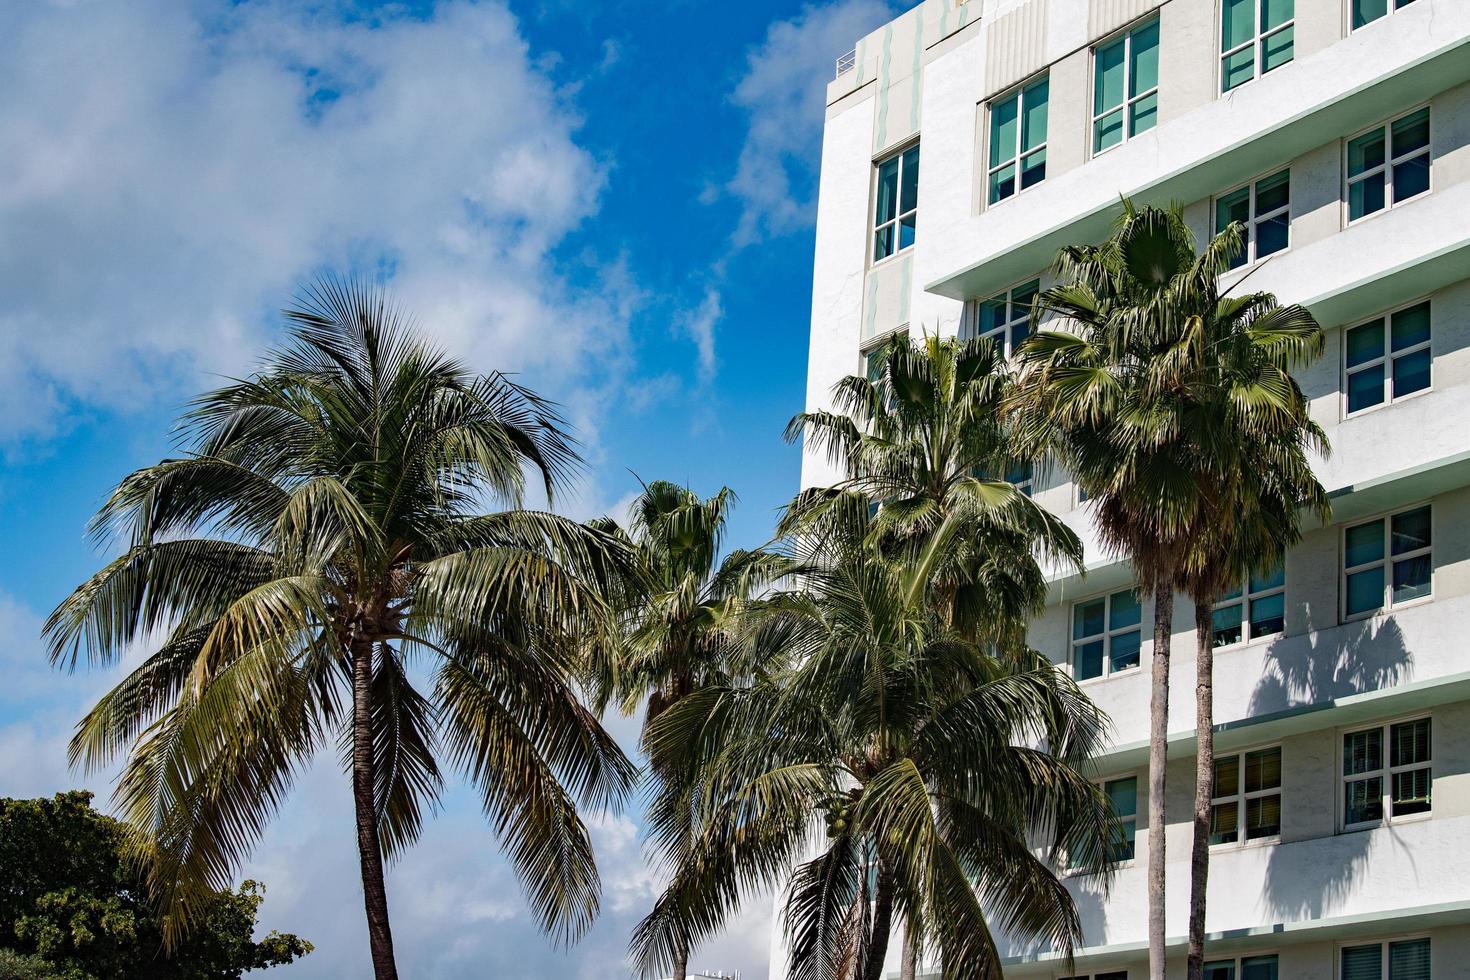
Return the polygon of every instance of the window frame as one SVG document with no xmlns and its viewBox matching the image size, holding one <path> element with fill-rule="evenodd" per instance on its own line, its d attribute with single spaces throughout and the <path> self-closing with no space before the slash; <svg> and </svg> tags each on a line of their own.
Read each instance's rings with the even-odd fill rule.
<svg viewBox="0 0 1470 980">
<path fill-rule="evenodd" d="M 1341 420 L 1354 419 L 1434 391 L 1434 305 L 1432 293 L 1382 311 L 1342 329 L 1341 356 Z M 1424 349 L 1429 349 L 1429 384 L 1424 388 L 1398 396 L 1393 389 L 1393 361 Z M 1395 315 L 1408 311 L 1425 304 L 1429 311 L 1429 339 L 1397 352 L 1392 350 L 1392 320 Z M 1350 409 L 1349 394 L 1349 382 L 1351 375 L 1363 372 L 1379 364 L 1384 365 L 1384 399 L 1378 403 L 1355 411 Z M 1347 335 L 1358 328 L 1369 326 L 1375 322 L 1382 322 L 1384 334 L 1383 345 L 1384 353 L 1378 357 L 1351 367 L 1347 364 L 1348 352 Z"/>
<path fill-rule="evenodd" d="M 1433 498 L 1405 505 L 1341 526 L 1339 537 L 1338 585 L 1340 622 L 1345 624 L 1369 619 L 1401 609 L 1434 601 L 1435 566 L 1433 561 L 1434 541 L 1434 515 Z M 1349 575 L 1368 570 L 1375 566 L 1382 566 L 1384 570 L 1384 603 L 1374 609 L 1350 614 L 1347 610 L 1348 597 L 1347 582 Z M 1398 556 L 1392 553 L 1392 518 L 1428 507 L 1430 520 L 1430 546 L 1410 550 Z M 1409 560 L 1427 555 L 1430 560 L 1429 590 L 1426 594 L 1397 602 L 1393 602 L 1393 565 L 1397 562 Z M 1347 565 L 1347 535 L 1350 530 L 1382 520 L 1384 549 L 1381 558 L 1351 566 Z"/>
<path fill-rule="evenodd" d="M 1242 962 L 1247 959 L 1256 959 L 1274 956 L 1277 960 L 1277 975 L 1279 980 L 1281 967 L 1280 960 L 1280 951 L 1277 947 L 1263 950 L 1239 953 L 1233 956 L 1229 955 L 1205 959 L 1203 965 L 1207 966 L 1216 963 L 1229 962 L 1233 965 L 1235 980 L 1242 980 Z"/>
<path fill-rule="evenodd" d="M 859 356 L 859 370 L 862 377 L 872 380 L 868 360 L 875 351 L 886 345 L 897 336 L 909 337 L 910 324 L 906 322 L 898 326 L 882 332 L 860 344 L 858 352 Z"/>
<path fill-rule="evenodd" d="M 1161 17 L 1154 11 L 1113 32 L 1091 46 L 1091 69 L 1088 85 L 1088 102 L 1090 117 L 1088 133 L 1088 159 L 1095 158 L 1124 145 L 1137 135 L 1132 131 L 1130 110 L 1134 104 L 1155 95 L 1155 122 L 1145 133 L 1159 126 L 1157 97 L 1160 91 L 1161 73 L 1156 68 L 1156 79 L 1153 87 L 1135 96 L 1128 95 L 1133 73 L 1132 68 L 1133 37 L 1138 32 L 1152 26 L 1159 28 L 1158 51 L 1162 52 Z M 1097 53 L 1120 41 L 1124 44 L 1123 98 L 1120 103 L 1101 112 L 1096 112 L 1097 64 Z M 1096 149 L 1096 127 L 1099 120 L 1121 109 L 1123 116 L 1123 136 L 1118 142 L 1101 149 Z"/>
<path fill-rule="evenodd" d="M 1211 811 L 1213 824 L 1213 810 L 1216 805 L 1233 801 L 1238 802 L 1236 825 L 1238 840 L 1208 844 L 1211 850 L 1233 850 L 1279 843 L 1282 839 L 1279 827 L 1276 834 L 1248 839 L 1246 833 L 1247 801 L 1272 796 L 1281 797 L 1280 812 L 1285 813 L 1285 755 L 1282 742 L 1271 742 L 1233 750 L 1215 757 L 1217 765 L 1220 758 L 1238 757 L 1241 761 L 1238 770 L 1237 785 L 1231 794 L 1220 794 L 1218 785 L 1212 788 Z M 1245 787 L 1245 757 L 1250 754 L 1272 750 L 1277 750 L 1281 767 L 1281 780 L 1274 788 L 1246 792 Z"/>
<path fill-rule="evenodd" d="M 1033 307 L 1041 292 L 1042 275 L 1035 275 L 1012 283 L 988 296 L 969 300 L 969 326 L 965 332 L 965 339 L 979 339 L 987 337 L 999 337 L 1001 352 L 1004 359 L 1009 360 L 1014 357 L 1015 347 L 1013 336 L 1016 325 L 1026 323 L 1028 339 L 1033 332 L 1030 327 L 1031 311 L 1027 312 L 1024 318 L 1005 320 L 999 327 L 988 332 L 981 332 L 982 312 L 985 304 L 1001 300 L 1005 302 L 1008 312 L 1015 303 L 1014 295 L 1019 288 L 1036 286 L 1032 301 Z"/>
<path fill-rule="evenodd" d="M 1268 0 L 1253 0 L 1253 34 L 1248 40 L 1228 49 L 1224 49 L 1225 7 L 1223 2 L 1218 6 L 1219 14 L 1216 18 L 1216 33 L 1219 43 L 1215 61 L 1217 74 L 1217 96 L 1227 96 L 1244 86 L 1260 79 L 1270 71 L 1262 68 L 1265 60 L 1262 47 L 1267 39 L 1289 29 L 1293 31 L 1293 43 L 1292 58 L 1270 70 L 1276 70 L 1295 61 L 1294 30 L 1296 17 L 1294 3 L 1292 16 L 1267 32 L 1262 31 L 1263 6 Z M 1228 88 L 1224 87 L 1227 76 L 1225 66 L 1227 58 L 1248 48 L 1253 48 L 1253 73 L 1251 77 Z"/>
<path fill-rule="evenodd" d="M 1386 9 L 1384 15 L 1365 21 L 1362 25 L 1354 26 L 1353 21 L 1353 12 L 1354 0 L 1346 0 L 1347 31 L 1349 35 L 1357 31 L 1366 29 L 1371 25 L 1387 19 L 1403 8 L 1412 4 L 1415 0 L 1386 0 Z"/>
<path fill-rule="evenodd" d="M 1389 212 L 1401 204 L 1419 199 L 1434 192 L 1434 160 L 1435 116 L 1431 102 L 1425 101 L 1350 134 L 1342 140 L 1341 166 L 1342 184 L 1342 227 L 1348 227 Z M 1429 132 L 1425 146 L 1395 157 L 1392 153 L 1392 125 L 1427 108 Z M 1350 149 L 1352 142 L 1377 130 L 1383 131 L 1385 144 L 1385 158 L 1384 163 L 1355 176 L 1350 174 Z M 1428 184 L 1424 190 L 1400 201 L 1394 194 L 1393 168 L 1422 155 L 1428 157 Z M 1360 182 L 1380 172 L 1385 174 L 1385 205 L 1354 219 L 1351 214 L 1351 193 L 1353 184 Z"/>
<path fill-rule="evenodd" d="M 1412 942 L 1423 940 L 1428 941 L 1432 964 L 1434 946 L 1431 934 L 1427 930 L 1375 939 L 1340 940 L 1335 944 L 1334 959 L 1333 980 L 1342 980 L 1343 960 L 1343 951 L 1349 948 L 1363 947 L 1376 945 L 1380 947 L 1380 980 L 1391 980 L 1388 957 L 1391 945 L 1395 943 Z"/>
<path fill-rule="evenodd" d="M 1388 719 L 1379 722 L 1339 727 L 1336 731 L 1335 765 L 1337 773 L 1337 824 L 1339 833 L 1350 833 L 1434 818 L 1433 794 L 1436 728 L 1432 710 Z M 1430 806 L 1424 811 L 1395 817 L 1392 812 L 1393 775 L 1418 769 L 1429 769 Z M 1394 726 L 1422 720 L 1429 722 L 1429 756 L 1427 761 L 1394 766 L 1391 760 L 1391 737 Z M 1380 798 L 1384 815 L 1378 820 L 1347 823 L 1346 787 L 1351 782 L 1360 782 L 1375 776 L 1382 778 Z M 1346 748 L 1345 740 L 1348 735 L 1376 730 L 1382 734 L 1382 765 L 1377 769 L 1349 775 L 1343 772 Z"/>
<path fill-rule="evenodd" d="M 916 165 L 921 167 L 921 140 L 913 138 L 872 161 L 872 188 L 869 210 L 870 214 L 868 260 L 870 269 L 885 264 L 913 248 L 917 241 L 918 188 L 916 183 L 914 205 L 910 211 L 901 211 L 904 165 L 904 157 L 912 150 L 920 150 Z M 898 161 L 894 218 L 879 223 L 877 213 L 880 175 L 883 165 L 894 159 Z M 881 258 L 876 257 L 878 235 L 883 228 L 892 227 L 893 233 L 894 250 Z M 902 220 L 911 215 L 913 219 L 915 241 L 906 246 L 899 246 Z"/>
<path fill-rule="evenodd" d="M 1248 189 L 1247 203 L 1249 216 L 1246 221 L 1245 252 L 1245 262 L 1229 269 L 1226 273 L 1234 273 L 1254 266 L 1257 262 L 1288 253 L 1292 248 L 1292 167 L 1288 165 L 1262 174 L 1237 184 L 1214 196 L 1211 200 L 1210 218 L 1213 234 L 1218 234 L 1218 210 L 1220 202 L 1243 189 Z M 1256 216 L 1257 184 L 1278 176 L 1283 173 L 1287 175 L 1287 203 L 1265 215 Z M 1257 225 L 1282 215 L 1286 216 L 1287 244 L 1263 257 L 1257 253 Z"/>
<path fill-rule="evenodd" d="M 1046 182 L 1046 175 L 1031 185 L 1022 186 L 1021 157 L 1042 153 L 1049 155 L 1050 109 L 1050 68 L 1048 67 L 1009 87 L 985 102 L 981 180 L 981 199 L 984 203 L 984 209 L 1000 206 L 1032 188 Z M 1014 154 L 993 166 L 989 165 L 993 136 L 993 117 L 995 108 L 1013 97 L 1017 99 L 1016 145 Z M 1048 87 L 1047 135 L 1038 145 L 1028 150 L 1023 150 L 1025 113 L 1026 109 L 1025 93 L 1044 81 Z M 1015 165 L 1015 190 L 1008 195 L 991 201 L 991 177 L 1009 165 Z"/>
<path fill-rule="evenodd" d="M 1106 680 L 1111 677 L 1130 673 L 1141 669 L 1143 662 L 1143 594 L 1135 586 L 1119 589 L 1115 589 L 1076 600 L 1069 606 L 1068 628 L 1068 664 L 1072 678 L 1081 684 Z M 1118 629 L 1111 628 L 1112 598 L 1126 592 L 1132 592 L 1139 607 L 1140 621 L 1135 625 Z M 1090 634 L 1080 638 L 1075 636 L 1076 608 L 1100 600 L 1104 602 L 1102 633 Z M 1138 663 L 1116 670 L 1112 666 L 1112 645 L 1115 637 L 1134 631 L 1139 633 Z M 1078 676 L 1076 653 L 1078 648 L 1099 639 L 1103 641 L 1102 660 L 1103 672 L 1093 677 L 1083 678 Z"/>
<path fill-rule="evenodd" d="M 1284 611 L 1287 586 L 1286 566 L 1284 559 L 1281 563 L 1281 584 L 1261 589 L 1251 589 L 1252 574 L 1248 570 L 1242 572 L 1240 593 L 1236 597 L 1218 599 L 1212 607 L 1212 613 L 1228 606 L 1238 605 L 1242 606 L 1241 639 L 1227 644 L 1214 644 L 1213 650 L 1233 650 L 1262 640 L 1280 637 L 1286 634 Z M 1281 630 L 1257 635 L 1253 634 L 1251 608 L 1256 601 L 1272 597 L 1277 594 L 1283 595 L 1283 624 Z"/>
</svg>

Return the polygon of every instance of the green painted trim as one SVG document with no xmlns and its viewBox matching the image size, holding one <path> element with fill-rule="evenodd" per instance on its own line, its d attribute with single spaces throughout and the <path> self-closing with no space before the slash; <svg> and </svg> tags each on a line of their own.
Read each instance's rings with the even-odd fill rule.
<svg viewBox="0 0 1470 980">
<path fill-rule="evenodd" d="M 911 248 L 908 255 L 902 261 L 900 289 L 898 300 L 898 308 L 897 325 L 910 323 L 910 313 L 913 254 Z"/>
<path fill-rule="evenodd" d="M 877 124 L 874 140 L 874 152 L 882 151 L 887 145 L 887 120 L 889 108 L 889 96 L 892 82 L 891 73 L 893 24 L 889 23 L 885 28 L 883 34 L 883 48 L 877 94 L 879 102 L 878 107 Z"/>
<path fill-rule="evenodd" d="M 872 339 L 876 333 L 876 322 L 878 277 L 872 274 L 871 269 L 867 274 L 867 285 L 865 301 L 862 341 L 866 342 Z"/>
<path fill-rule="evenodd" d="M 913 58 L 909 131 L 911 135 L 920 132 L 921 95 L 923 74 L 922 67 L 924 46 L 923 41 L 924 34 L 922 21 L 915 25 Z"/>
</svg>

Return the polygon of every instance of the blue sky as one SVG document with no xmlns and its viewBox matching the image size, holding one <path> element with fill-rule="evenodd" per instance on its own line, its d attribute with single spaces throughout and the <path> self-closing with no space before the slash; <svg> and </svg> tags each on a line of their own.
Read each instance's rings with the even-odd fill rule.
<svg viewBox="0 0 1470 980">
<path fill-rule="evenodd" d="M 69 726 L 111 675 L 56 676 L 46 665 L 36 634 L 46 613 L 105 557 L 85 539 L 85 521 L 119 477 L 168 453 L 170 421 L 183 401 L 218 377 L 245 373 L 274 338 L 296 284 L 326 270 L 381 275 L 438 341 L 478 367 L 508 369 L 564 405 L 586 447 L 587 476 L 562 506 L 579 517 L 618 511 L 643 477 L 680 480 L 707 494 L 727 483 L 740 495 L 731 543 L 757 545 L 798 480 L 798 453 L 780 438 L 804 391 L 816 169 L 825 83 L 834 57 L 906 5 L 905 0 L 670 2 L 410 3 L 39 0 L 0 8 L 0 299 L 0 547 L 10 560 L 0 567 L 0 795 L 38 795 L 88 782 L 64 767 Z M 391 872 L 390 891 L 402 971 L 409 977 L 621 977 L 624 937 L 659 885 L 640 850 L 637 813 L 592 816 L 606 881 L 605 916 L 591 936 L 569 952 L 554 951 L 536 933 L 473 803 L 454 793 L 419 848 Z M 344 782 L 329 763 L 312 770 L 245 870 L 267 881 L 266 924 L 305 934 L 319 949 L 284 976 L 359 977 L 367 965 Z M 766 902 L 758 903 L 695 963 L 765 978 Z"/>
</svg>

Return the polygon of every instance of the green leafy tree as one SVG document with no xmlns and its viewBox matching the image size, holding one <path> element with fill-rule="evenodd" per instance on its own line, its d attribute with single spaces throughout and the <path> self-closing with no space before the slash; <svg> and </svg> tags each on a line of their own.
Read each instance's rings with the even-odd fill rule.
<svg viewBox="0 0 1470 980">
<path fill-rule="evenodd" d="M 643 706 L 644 749 L 648 752 L 647 731 L 665 711 L 686 696 L 711 684 L 728 684 L 744 671 L 738 626 L 754 595 L 785 572 L 787 564 L 780 555 L 760 549 L 720 553 L 733 493 L 727 487 L 705 500 L 688 489 L 666 481 L 654 481 L 632 504 L 629 530 L 608 529 L 622 537 L 632 558 L 617 616 L 609 619 L 612 630 L 598 650 L 604 665 L 600 701 L 618 699 L 625 713 Z M 698 830 L 692 799 L 696 774 L 681 769 L 650 752 L 648 813 L 652 843 L 674 878 L 689 855 Z M 690 948 L 678 942 L 658 970 L 671 969 L 674 980 L 685 980 Z"/>
<path fill-rule="evenodd" d="M 579 461 L 552 405 L 500 374 L 480 376 L 421 342 L 406 315 L 369 286 L 322 281 L 288 314 L 292 338 L 251 378 L 203 395 L 181 424 L 185 452 L 124 478 L 93 522 L 98 537 L 123 539 L 124 551 L 62 602 L 45 625 L 55 663 L 109 665 L 135 643 L 149 655 L 82 719 L 70 746 L 73 763 L 92 771 L 127 756 L 115 797 L 138 848 L 147 854 L 172 944 L 202 919 L 204 897 L 227 880 L 314 755 L 332 748 L 351 777 L 354 819 L 374 973 L 381 980 L 396 976 L 382 863 L 412 844 L 442 789 L 441 757 L 460 769 L 475 787 L 543 928 L 568 941 L 585 932 L 598 909 L 599 879 L 578 804 L 603 807 L 623 799 L 637 772 L 574 693 L 578 636 L 605 606 L 598 574 L 611 563 L 606 536 L 552 514 L 521 509 L 527 474 L 535 474 L 548 497 Z"/>
<path fill-rule="evenodd" d="M 0 978 L 63 978 L 67 980 L 233 980 L 248 971 L 289 963 L 311 951 L 311 944 L 293 935 L 272 932 L 259 942 L 252 939 L 265 888 L 253 881 L 204 895 L 199 926 L 181 943 L 165 953 L 162 943 L 164 923 L 150 899 L 145 874 L 129 852 L 126 829 L 117 821 L 91 809 L 89 793 L 72 792 L 36 800 L 0 799 L 0 913 Z"/>
<path fill-rule="evenodd" d="M 1106 873 L 1109 846 L 1120 832 L 1106 799 L 1083 771 L 1103 733 L 1106 720 L 1070 680 L 1034 651 L 996 655 L 952 625 L 930 599 L 951 531 L 936 536 L 918 561 L 885 558 L 868 545 L 870 498 L 853 491 L 829 508 L 827 518 L 844 526 L 801 539 L 799 590 L 785 593 L 756 615 L 750 642 L 771 652 L 772 670 L 743 685 L 708 686 L 677 702 L 651 726 L 648 740 L 655 754 L 683 761 L 704 774 L 700 839 L 688 872 L 671 886 L 680 927 L 701 938 L 744 893 L 779 885 L 792 872 L 784 914 L 792 980 L 879 980 L 894 926 L 903 925 L 909 943 L 938 952 L 946 976 L 964 980 L 1000 975 L 995 929 L 1071 951 L 1082 937 L 1074 900 L 1053 868 L 1060 861 L 1081 872 Z M 666 954 L 674 937 L 649 929 L 636 950 L 646 962 Z"/>
<path fill-rule="evenodd" d="M 1241 244 L 1240 227 L 1230 227 L 1200 251 L 1177 209 L 1135 208 L 1129 202 L 1112 237 L 1101 245 L 1066 247 L 1058 258 L 1059 285 L 1044 291 L 1037 301 L 1033 334 L 1021 348 L 1022 377 L 1009 408 L 1020 440 L 1061 458 L 1087 493 L 1105 543 L 1130 558 L 1141 587 L 1154 595 L 1150 717 L 1148 873 L 1150 974 L 1156 980 L 1164 978 L 1165 775 L 1167 762 L 1168 690 L 1174 590 L 1182 586 L 1212 602 L 1222 575 L 1237 576 L 1241 557 L 1231 541 L 1212 537 L 1228 508 L 1245 505 L 1246 488 L 1235 480 L 1241 467 L 1264 465 L 1247 454 L 1266 447 L 1266 431 L 1305 418 L 1305 407 L 1286 367 L 1320 350 L 1320 331 L 1303 308 L 1278 306 L 1269 295 L 1221 298 L 1217 282 Z M 1296 432 L 1268 444 L 1276 457 L 1316 438 Z M 1197 708 L 1210 697 L 1207 669 Z M 1261 438 L 1241 443 L 1242 432 L 1256 428 Z M 1209 792 L 1208 774 L 1200 791 Z"/>
</svg>

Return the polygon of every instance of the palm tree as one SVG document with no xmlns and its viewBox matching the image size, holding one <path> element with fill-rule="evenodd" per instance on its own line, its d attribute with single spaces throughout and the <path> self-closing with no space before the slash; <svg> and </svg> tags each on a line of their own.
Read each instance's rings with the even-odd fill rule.
<svg viewBox="0 0 1470 980">
<path fill-rule="evenodd" d="M 292 338 L 253 376 L 200 397 L 180 425 L 187 451 L 126 476 L 92 522 L 96 535 L 124 537 L 127 548 L 59 605 L 45 626 L 54 663 L 108 665 L 137 643 L 150 654 L 82 719 L 71 742 L 71 762 L 93 771 L 125 756 L 116 794 L 176 939 L 195 922 L 204 897 L 227 882 L 312 757 L 334 747 L 352 780 L 356 832 L 374 972 L 378 980 L 396 976 L 382 865 L 413 843 L 442 790 L 441 757 L 463 771 L 476 788 L 543 928 L 566 941 L 586 931 L 598 908 L 599 877 L 577 805 L 615 805 L 630 790 L 637 772 L 574 694 L 578 634 L 604 605 L 593 573 L 617 557 L 605 536 L 551 514 L 520 510 L 527 470 L 538 474 L 548 497 L 579 460 L 551 405 L 502 375 L 479 376 L 420 342 L 408 318 L 375 288 L 318 282 L 288 314 Z M 511 509 L 481 513 L 488 498 Z"/>
<path fill-rule="evenodd" d="M 1196 712 L 1197 762 L 1193 829 L 1187 967 L 1189 980 L 1202 980 L 1209 854 L 1214 790 L 1213 705 L 1214 606 L 1218 597 L 1254 574 L 1268 572 L 1284 560 L 1286 549 L 1300 539 L 1302 513 L 1311 512 L 1325 523 L 1330 521 L 1330 502 L 1311 469 L 1309 453 L 1327 454 L 1326 436 L 1309 415 L 1309 404 L 1290 371 L 1320 356 L 1326 342 L 1312 314 L 1299 306 L 1283 306 L 1268 292 L 1226 298 L 1206 283 L 1180 297 L 1195 304 L 1178 322 L 1185 326 L 1175 358 L 1175 423 L 1195 445 L 1187 456 L 1199 486 L 1211 488 L 1204 498 L 1210 516 L 1184 559 L 1179 580 L 1194 603 L 1196 643 Z M 1234 226 L 1212 251 L 1230 257 L 1244 229 Z"/>
<path fill-rule="evenodd" d="M 1081 545 L 1073 531 L 1002 477 L 1043 465 L 1041 457 L 1024 451 L 1002 420 L 1002 408 L 1014 393 L 1015 379 L 1001 351 L 991 339 L 961 340 L 926 337 L 918 348 L 902 338 L 884 350 L 874 379 L 849 375 L 833 387 L 833 410 L 798 414 L 786 429 L 789 441 L 804 435 L 810 450 L 824 453 L 847 474 L 836 486 L 804 490 L 789 509 L 778 533 L 790 534 L 812 529 L 834 503 L 856 491 L 882 503 L 870 528 L 869 541 L 891 556 L 906 552 L 912 555 L 943 528 L 952 543 L 935 575 L 936 598 L 953 624 L 982 639 L 1009 647 L 1024 646 L 1025 614 L 1035 611 L 1045 594 L 1045 576 L 1033 553 L 1048 562 L 1080 569 Z"/>
<path fill-rule="evenodd" d="M 1153 642 L 1151 662 L 1148 871 L 1150 972 L 1152 980 L 1163 980 L 1165 964 L 1165 798 L 1173 597 L 1189 547 L 1209 526 L 1211 484 L 1200 480 L 1213 452 L 1181 380 L 1199 336 L 1201 311 L 1213 311 L 1217 279 L 1240 244 L 1239 228 L 1228 229 L 1197 255 L 1192 235 L 1177 210 L 1132 207 L 1127 201 L 1116 232 L 1103 245 L 1065 247 L 1057 262 L 1059 284 L 1041 293 L 1033 312 L 1033 335 L 1021 346 L 1021 379 L 1010 406 L 1019 440 L 1062 459 L 1093 503 L 1096 522 L 1106 546 L 1129 557 L 1142 590 L 1153 593 Z M 1059 318 L 1040 329 L 1047 314 Z"/>
<path fill-rule="evenodd" d="M 644 703 L 643 748 L 650 749 L 646 735 L 666 709 L 709 684 L 730 684 L 741 672 L 737 626 L 754 593 L 782 575 L 787 565 L 781 556 L 765 550 L 735 550 L 721 558 L 720 551 L 733 494 L 727 486 L 706 500 L 676 484 L 655 480 L 632 504 L 629 531 L 604 525 L 623 540 L 632 558 L 617 616 L 608 620 L 612 628 L 594 652 L 599 664 L 599 700 L 604 706 L 616 697 L 628 714 Z M 689 855 L 697 830 L 691 799 L 697 773 L 689 773 L 649 751 L 651 794 L 649 817 L 652 840 L 665 864 L 676 872 Z M 657 963 L 657 970 L 671 969 L 674 980 L 685 979 L 690 948 L 675 942 L 669 962 Z"/>
<path fill-rule="evenodd" d="M 780 652 L 768 661 L 780 668 L 748 684 L 705 687 L 678 702 L 650 727 L 652 751 L 702 772 L 702 831 L 689 872 L 674 884 L 679 921 L 698 937 L 748 891 L 780 884 L 794 864 L 785 910 L 792 980 L 879 980 L 895 923 L 905 926 L 906 942 L 937 949 L 948 976 L 963 980 L 1000 975 L 994 928 L 1071 951 L 1082 937 L 1072 897 L 1051 865 L 1060 859 L 1076 870 L 1106 875 L 1109 848 L 1120 832 L 1106 799 L 1082 771 L 1105 730 L 1105 719 L 1070 680 L 1036 652 L 996 654 L 952 625 L 931 600 L 953 528 L 934 537 L 917 560 L 885 558 L 868 545 L 870 497 L 848 490 L 828 507 L 826 519 L 844 526 L 800 539 L 801 586 L 757 613 L 748 637 L 753 648 Z M 640 934 L 637 951 L 644 960 L 657 959 L 673 940 L 666 930 Z M 825 835 L 812 818 L 826 815 Z"/>
</svg>

